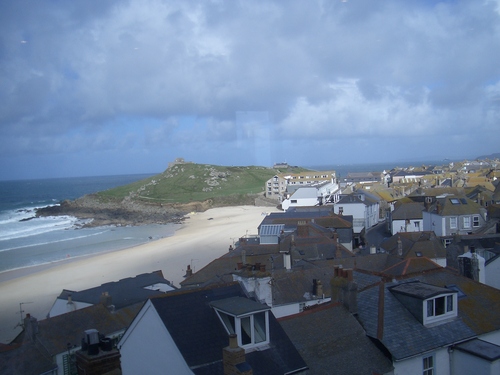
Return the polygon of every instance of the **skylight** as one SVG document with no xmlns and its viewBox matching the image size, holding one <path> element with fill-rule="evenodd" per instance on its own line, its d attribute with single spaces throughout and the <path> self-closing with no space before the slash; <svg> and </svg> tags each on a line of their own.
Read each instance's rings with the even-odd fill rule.
<svg viewBox="0 0 500 375">
<path fill-rule="evenodd" d="M 450 198 L 450 202 L 454 205 L 458 205 L 460 204 L 460 200 L 456 198 Z"/>
</svg>

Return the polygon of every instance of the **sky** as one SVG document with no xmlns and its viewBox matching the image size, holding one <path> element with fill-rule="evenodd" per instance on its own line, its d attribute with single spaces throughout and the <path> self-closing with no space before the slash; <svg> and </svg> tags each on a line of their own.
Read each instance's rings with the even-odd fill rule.
<svg viewBox="0 0 500 375">
<path fill-rule="evenodd" d="M 299 166 L 349 164 L 412 160 L 471 159 L 500 151 L 500 1 L 360 0 L 226 0 L 200 1 L 178 0 L 71 0 L 4 0 L 0 2 L 0 180 L 15 179 L 126 174 L 162 172 L 176 157 L 198 163 L 225 165 L 259 165 L 269 167 L 280 161 Z"/>
</svg>

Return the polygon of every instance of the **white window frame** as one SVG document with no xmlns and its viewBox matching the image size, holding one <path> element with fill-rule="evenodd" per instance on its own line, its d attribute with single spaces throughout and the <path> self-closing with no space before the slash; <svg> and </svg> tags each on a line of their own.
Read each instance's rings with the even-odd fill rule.
<svg viewBox="0 0 500 375">
<path fill-rule="evenodd" d="M 462 222 L 463 224 L 463 228 L 470 229 L 471 227 L 471 217 L 469 216 L 463 216 Z"/>
<path fill-rule="evenodd" d="M 480 220 L 479 215 L 473 215 L 472 220 L 472 224 L 474 228 L 476 228 L 480 226 Z"/>
<path fill-rule="evenodd" d="M 423 370 L 422 374 L 425 375 L 434 375 L 435 373 L 435 356 L 433 355 L 430 355 L 423 357 L 422 362 Z"/>
<path fill-rule="evenodd" d="M 449 220 L 450 229 L 457 229 L 458 222 L 457 217 L 450 217 Z"/>
<path fill-rule="evenodd" d="M 230 334 L 236 333 L 237 336 L 238 346 L 245 349 L 257 347 L 269 344 L 269 314 L 268 310 L 253 313 L 240 316 L 235 316 L 226 312 L 215 309 L 215 310 L 227 333 Z M 264 314 L 264 322 L 265 336 L 264 340 L 257 340 L 256 333 L 255 316 L 260 314 Z M 250 319 L 250 342 L 243 344 L 243 336 L 242 332 L 243 328 L 242 322 L 248 318 Z M 234 319 L 234 330 L 230 324 L 229 328 L 227 324 L 226 318 Z"/>
<path fill-rule="evenodd" d="M 449 294 L 443 294 L 424 300 L 424 307 L 423 311 L 424 317 L 424 325 L 433 323 L 453 317 L 457 316 L 457 293 L 451 293 Z"/>
</svg>

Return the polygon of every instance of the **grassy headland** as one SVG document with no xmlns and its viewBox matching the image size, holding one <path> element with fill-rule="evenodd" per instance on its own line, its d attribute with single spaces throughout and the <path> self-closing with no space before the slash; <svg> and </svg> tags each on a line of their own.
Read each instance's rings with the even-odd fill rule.
<svg viewBox="0 0 500 375">
<path fill-rule="evenodd" d="M 96 226 L 112 224 L 117 225 L 136 225 L 152 223 L 180 222 L 186 214 L 193 211 L 204 211 L 210 208 L 228 206 L 253 205 L 257 197 L 263 197 L 264 187 L 267 180 L 276 174 L 282 172 L 272 168 L 253 166 L 230 167 L 184 162 L 174 162 L 164 172 L 149 178 L 126 185 L 100 192 L 84 196 L 73 201 L 64 201 L 60 205 L 42 208 L 37 211 L 37 216 L 69 215 L 84 219 L 93 219 L 87 226 Z M 285 172 L 292 173 L 306 170 L 301 168 L 288 168 Z"/>
<path fill-rule="evenodd" d="M 202 202 L 210 200 L 216 205 L 224 205 L 231 202 L 236 206 L 240 200 L 246 200 L 248 196 L 253 196 L 263 193 L 265 182 L 279 171 L 275 169 L 255 166 L 220 166 L 204 164 L 186 163 L 178 163 L 172 165 L 162 173 L 144 180 L 98 193 L 98 197 L 122 200 L 127 198 L 135 201 L 152 202 L 167 204 L 184 204 L 194 202 Z M 300 168 L 287 169 L 288 172 L 296 172 L 305 170 Z"/>
</svg>

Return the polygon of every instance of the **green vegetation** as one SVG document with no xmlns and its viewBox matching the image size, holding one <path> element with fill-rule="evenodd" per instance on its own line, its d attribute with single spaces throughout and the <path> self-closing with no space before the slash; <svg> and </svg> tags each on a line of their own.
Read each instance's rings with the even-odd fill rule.
<svg viewBox="0 0 500 375">
<path fill-rule="evenodd" d="M 218 205 L 227 205 L 238 204 L 247 200 L 249 195 L 263 194 L 265 182 L 280 171 L 270 168 L 252 166 L 232 167 L 190 163 L 178 163 L 171 166 L 162 173 L 147 179 L 123 186 L 98 193 L 99 198 L 118 199 L 130 198 L 146 202 L 154 202 L 170 204 L 177 203 L 201 202 L 211 200 Z M 287 169 L 290 174 L 306 170 L 301 168 Z"/>
</svg>

